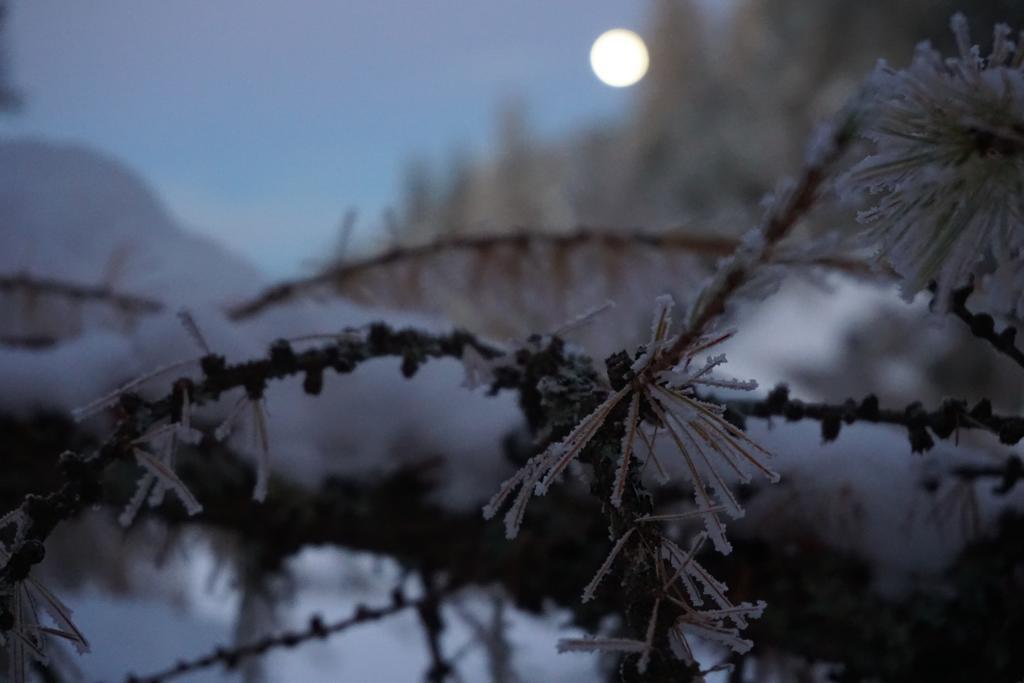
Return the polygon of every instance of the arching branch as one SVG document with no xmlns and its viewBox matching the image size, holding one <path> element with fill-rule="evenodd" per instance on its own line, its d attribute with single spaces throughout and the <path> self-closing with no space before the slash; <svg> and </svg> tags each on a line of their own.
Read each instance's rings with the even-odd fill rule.
<svg viewBox="0 0 1024 683">
<path fill-rule="evenodd" d="M 617 255 L 640 248 L 654 250 L 663 256 L 677 253 L 717 259 L 732 254 L 740 242 L 735 238 L 711 234 L 688 233 L 676 230 L 655 233 L 641 230 L 619 230 L 584 226 L 568 233 L 547 232 L 522 228 L 494 235 L 445 235 L 425 244 L 394 247 L 374 256 L 330 266 L 320 273 L 309 277 L 283 282 L 268 288 L 254 298 L 231 307 L 228 314 L 234 319 L 243 319 L 322 287 L 332 287 L 339 292 L 356 291 L 361 278 L 370 272 L 390 266 L 420 262 L 431 257 L 452 253 L 475 253 L 482 257 L 505 250 L 527 254 L 533 249 L 548 249 L 558 253 L 564 262 L 568 252 L 584 247 L 596 247 L 608 253 Z M 823 257 L 818 259 L 794 261 L 794 265 L 813 265 L 860 274 L 868 274 L 870 267 L 861 261 L 839 257 Z M 783 258 L 778 262 L 786 263 L 788 259 Z"/>
</svg>

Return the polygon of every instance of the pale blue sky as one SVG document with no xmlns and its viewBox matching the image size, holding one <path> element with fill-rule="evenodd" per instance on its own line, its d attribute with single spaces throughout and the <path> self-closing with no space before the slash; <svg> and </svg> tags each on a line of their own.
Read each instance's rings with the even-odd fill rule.
<svg viewBox="0 0 1024 683">
<path fill-rule="evenodd" d="M 456 149 L 483 154 L 493 137 L 496 109 L 512 95 L 524 100 L 536 131 L 552 136 L 622 114 L 631 92 L 601 86 L 587 64 L 590 43 L 604 30 L 618 26 L 643 29 L 648 0 L 522 0 L 503 2 L 460 0 L 95 0 L 12 0 L 9 51 L 14 78 L 26 101 L 21 113 L 0 117 L 0 136 L 29 135 L 88 144 L 128 163 L 151 183 L 181 222 L 227 243 L 276 276 L 294 272 L 333 243 L 340 218 L 348 206 L 361 210 L 363 230 L 376 222 L 382 208 L 397 196 L 405 163 L 419 157 L 443 167 Z"/>
</svg>

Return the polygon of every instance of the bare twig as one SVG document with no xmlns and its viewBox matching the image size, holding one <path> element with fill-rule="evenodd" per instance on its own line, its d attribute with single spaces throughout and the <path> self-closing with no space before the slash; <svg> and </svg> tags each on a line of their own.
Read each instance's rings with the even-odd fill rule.
<svg viewBox="0 0 1024 683">
<path fill-rule="evenodd" d="M 146 314 L 158 312 L 164 308 L 161 302 L 151 299 L 117 292 L 106 286 L 95 286 L 83 285 L 50 278 L 41 278 L 23 274 L 0 275 L 0 291 L 23 291 L 58 296 L 80 302 L 92 301 L 106 303 L 127 313 L 134 314 Z"/>
<path fill-rule="evenodd" d="M 983 399 L 970 408 L 965 400 L 945 399 L 937 409 L 926 411 L 921 402 L 914 402 L 901 409 L 882 409 L 876 396 L 870 395 L 859 401 L 852 399 L 839 403 L 812 403 L 790 398 L 788 387 L 779 384 L 764 400 L 731 400 L 720 401 L 735 413 L 761 418 L 782 417 L 789 421 L 808 419 L 821 421 L 823 441 L 831 441 L 837 438 L 843 425 L 858 422 L 898 425 L 906 428 L 913 452 L 926 451 L 935 446 L 931 434 L 943 439 L 955 437 L 961 429 L 986 431 L 994 435 L 1005 445 L 1016 445 L 1024 436 L 1024 417 L 993 414 L 990 401 Z"/>
<path fill-rule="evenodd" d="M 126 677 L 124 683 L 160 683 L 221 664 L 227 670 L 234 670 L 242 660 L 263 655 L 272 649 L 293 648 L 312 640 L 322 640 L 356 626 L 379 620 L 411 608 L 419 608 L 426 598 L 409 602 L 401 592 L 396 591 L 390 604 L 380 607 L 357 606 L 350 616 L 331 623 L 324 623 L 320 616 L 314 614 L 305 630 L 291 631 L 267 637 L 251 644 L 234 647 L 219 647 L 207 654 L 192 660 L 182 660 L 173 666 L 157 673 L 142 677 L 131 675 Z"/>
</svg>

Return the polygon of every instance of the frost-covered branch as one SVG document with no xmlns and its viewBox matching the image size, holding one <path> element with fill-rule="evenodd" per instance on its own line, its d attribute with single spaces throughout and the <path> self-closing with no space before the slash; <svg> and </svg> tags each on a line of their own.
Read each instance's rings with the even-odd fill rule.
<svg viewBox="0 0 1024 683">
<path fill-rule="evenodd" d="M 505 542 L 500 527 L 486 522 L 476 510 L 450 510 L 434 498 L 441 459 L 415 463 L 378 476 L 330 477 L 316 487 L 306 487 L 283 478 L 273 480 L 272 496 L 265 505 L 251 500 L 255 472 L 252 462 L 212 438 L 180 452 L 177 468 L 181 479 L 204 505 L 203 513 L 190 517 L 183 506 L 168 503 L 140 511 L 140 517 L 175 528 L 185 525 L 231 536 L 246 548 L 257 548 L 266 564 L 276 566 L 306 547 L 334 547 L 394 558 L 410 572 L 430 567 L 462 585 L 502 585 L 504 594 L 520 608 L 538 612 L 547 603 L 570 609 L 579 605 L 579 585 L 565 581 L 550 581 L 547 571 L 588 577 L 604 557 L 607 532 L 599 521 L 599 503 L 584 492 L 561 488 L 535 503 L 538 514 L 557 516 L 561 523 L 540 534 L 526 536 L 513 543 Z M 85 447 L 81 440 L 84 429 L 65 416 L 41 415 L 26 421 L 0 416 L 0 436 L 9 464 L 0 483 L 0 507 L 59 479 L 56 452 L 71 447 Z M 134 490 L 133 467 L 126 463 L 109 468 L 103 480 L 102 506 L 115 513 Z M 671 489 L 659 491 L 659 503 L 683 502 L 690 493 Z M 605 614 L 611 608 L 599 599 L 588 604 L 584 612 Z M 574 561 L 542 569 L 551 556 L 572 557 Z M 510 461 L 523 457 L 517 450 L 505 454 Z M 527 577 L 522 567 L 537 568 Z"/>
<path fill-rule="evenodd" d="M 201 358 L 202 381 L 195 383 L 188 379 L 178 380 L 168 395 L 156 401 L 146 401 L 132 393 L 123 393 L 113 399 L 121 416 L 113 435 L 94 452 L 84 458 L 68 453 L 62 462 L 65 480 L 57 489 L 45 494 L 29 494 L 16 510 L 31 521 L 27 534 L 9 549 L 9 558 L 0 569 L 0 587 L 13 585 L 26 577 L 33 566 L 42 560 L 45 554 L 43 543 L 60 522 L 73 517 L 86 506 L 102 497 L 102 473 L 114 462 L 136 459 L 140 439 L 160 424 L 180 425 L 187 420 L 188 411 L 183 411 L 183 397 L 187 397 L 187 404 L 195 408 L 214 401 L 232 389 L 243 389 L 250 400 L 260 399 L 268 382 L 294 375 L 305 375 L 304 386 L 308 394 L 319 394 L 325 371 L 348 373 L 367 360 L 382 357 L 402 357 L 402 373 L 410 377 L 425 359 L 446 356 L 460 359 L 468 346 L 487 359 L 499 353 L 465 332 L 436 335 L 409 330 L 393 330 L 384 324 L 375 324 L 359 335 L 341 338 L 333 344 L 296 352 L 287 342 L 274 343 L 264 359 L 228 365 L 222 356 L 211 354 Z"/>
</svg>

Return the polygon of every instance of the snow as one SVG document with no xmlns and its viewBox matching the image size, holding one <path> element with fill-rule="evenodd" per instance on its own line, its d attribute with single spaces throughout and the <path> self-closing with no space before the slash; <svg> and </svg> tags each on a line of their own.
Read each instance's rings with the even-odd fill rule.
<svg viewBox="0 0 1024 683">
<path fill-rule="evenodd" d="M 183 231 L 161 203 L 132 172 L 111 159 L 81 147 L 26 140 L 0 141 L 0 214 L 5 217 L 0 229 L 0 273 L 26 272 L 86 284 L 100 284 L 111 278 L 118 289 L 130 294 L 155 297 L 173 307 L 246 295 L 263 280 L 258 271 L 211 241 Z"/>
<path fill-rule="evenodd" d="M 32 317 L 0 316 L 0 334 L 61 329 L 57 344 L 42 348 L 0 347 L 0 411 L 24 416 L 40 409 L 72 410 L 155 368 L 203 354 L 177 315 L 185 307 L 210 348 L 233 362 L 261 356 L 275 338 L 336 331 L 376 320 L 438 331 L 449 329 L 445 321 L 363 308 L 341 301 L 322 303 L 297 302 L 236 324 L 223 310 L 269 283 L 260 272 L 218 245 L 184 231 L 139 178 L 118 163 L 84 148 L 33 141 L 2 141 L 0 151 L 0 273 L 27 273 L 91 285 L 107 284 L 124 293 L 154 298 L 166 304 L 162 311 L 115 325 L 93 305 L 74 326 L 57 324 L 78 312 L 41 306 Z M 512 473 L 499 447 L 504 436 L 522 430 L 522 419 L 510 394 L 486 399 L 484 387 L 466 388 L 466 368 L 457 360 L 428 361 L 410 381 L 401 376 L 398 359 L 378 359 L 345 376 L 327 375 L 320 397 L 306 396 L 299 377 L 273 383 L 266 392 L 270 464 L 276 474 L 311 487 L 330 475 L 367 476 L 443 455 L 436 496 L 439 503 L 457 510 L 476 510 Z M 782 540 L 803 532 L 815 534 L 866 557 L 879 569 L 881 591 L 904 591 L 915 572 L 939 570 L 965 542 L 931 514 L 919 482 L 936 464 L 1005 454 L 993 440 L 978 439 L 956 452 L 944 441 L 923 459 L 910 454 L 902 429 L 863 425 L 845 426 L 838 441 L 820 446 L 819 425 L 749 420 L 750 436 L 777 454 L 783 483 L 753 500 L 735 532 Z M 117 600 L 92 589 L 64 596 L 99 654 L 81 660 L 90 676 L 115 677 L 228 641 L 238 600 L 235 587 L 222 587 L 218 598 L 207 599 L 191 572 L 209 573 L 215 551 L 208 549 L 193 554 L 195 562 L 150 581 L 128 581 L 143 594 Z M 841 280 L 828 292 L 790 284 L 768 303 L 740 312 L 737 335 L 726 344 L 731 372 L 770 387 L 799 362 L 828 364 L 839 345 L 842 323 L 897 297 L 894 291 Z M 335 680 L 341 673 L 354 680 L 413 680 L 426 663 L 421 634 L 408 615 L 310 647 L 302 656 L 275 654 L 266 661 L 281 680 Z M 366 557 L 306 554 L 294 565 L 304 587 L 286 611 L 297 625 L 312 612 L 343 615 L 355 600 L 371 603 L 392 585 L 366 567 Z M 523 680 L 593 680 L 593 659 L 552 656 L 557 638 L 567 636 L 556 615 L 542 618 L 514 615 L 509 636 L 524 649 L 516 662 Z M 354 591 L 335 584 L 317 587 L 309 575 L 318 567 L 354 566 L 373 590 Z M 193 424 L 209 430 L 225 419 L 240 397 L 234 394 L 196 410 Z M 128 561 L 118 543 L 98 544 L 95 561 L 106 569 Z M 166 608 L 166 585 L 179 585 L 193 603 L 187 613 Z M 241 452 L 256 460 L 243 419 L 230 438 Z M 989 520 L 1005 502 L 979 490 L 982 517 Z M 155 397 L 165 393 L 176 373 L 147 382 L 143 392 Z M 465 643 L 469 630 L 460 625 L 445 635 L 449 651 Z M 466 671 L 483 672 L 485 663 L 479 653 L 466 655 Z M 55 537 L 55 558 L 82 537 Z M 102 415 L 83 423 L 101 434 L 110 424 Z M 156 624 L 153 631 L 123 627 L 127 624 Z M 469 609 L 482 609 L 483 597 L 469 599 Z M 478 376 L 487 368 L 476 358 Z"/>
<path fill-rule="evenodd" d="M 0 347 L 0 409 L 21 415 L 42 408 L 70 411 L 153 369 L 203 354 L 176 315 L 185 306 L 213 351 L 225 355 L 229 362 L 261 357 L 274 339 L 311 333 L 330 332 L 379 320 L 441 331 L 448 327 L 439 321 L 360 308 L 340 301 L 321 306 L 301 303 L 237 324 L 224 315 L 225 304 L 253 294 L 268 283 L 259 272 L 217 245 L 184 232 L 139 179 L 116 162 L 85 149 L 38 142 L 0 142 L 0 211 L 9 221 L 0 226 L 0 272 L 22 272 L 90 285 L 102 282 L 111 259 L 127 248 L 114 283 L 119 292 L 156 298 L 166 304 L 160 313 L 144 316 L 123 335 L 85 320 L 78 334 L 45 349 Z M 461 387 L 464 372 L 457 360 L 426 363 L 412 380 L 403 379 L 396 360 L 382 359 L 367 363 L 348 376 L 326 376 L 323 394 L 315 399 L 303 393 L 300 377 L 272 384 L 265 395 L 274 472 L 311 487 L 330 475 L 362 476 L 442 455 L 446 464 L 439 476 L 438 501 L 453 508 L 468 509 L 485 500 L 507 474 L 500 446 L 503 436 L 521 429 L 521 418 L 510 394 L 490 399 Z M 239 398 L 229 394 L 216 406 L 196 410 L 197 424 L 218 424 Z M 144 393 L 160 396 L 179 372 L 148 382 Z M 233 439 L 246 452 L 244 428 Z M 103 429 L 103 420 L 87 423 Z"/>
</svg>

